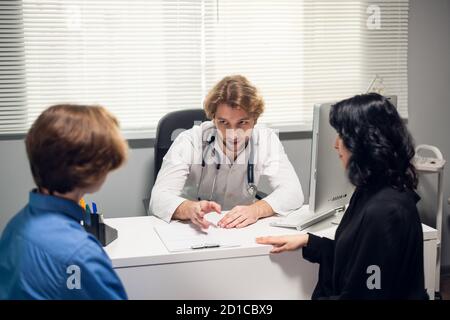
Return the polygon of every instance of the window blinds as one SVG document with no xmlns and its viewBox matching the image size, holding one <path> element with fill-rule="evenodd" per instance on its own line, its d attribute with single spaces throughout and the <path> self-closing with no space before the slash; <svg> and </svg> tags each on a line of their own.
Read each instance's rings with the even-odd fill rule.
<svg viewBox="0 0 450 320">
<path fill-rule="evenodd" d="M 199 108 L 208 89 L 224 76 L 231 74 L 243 74 L 260 89 L 266 102 L 266 111 L 261 120 L 271 126 L 291 130 L 310 128 L 312 119 L 312 108 L 315 103 L 334 101 L 365 91 L 375 74 L 382 78 L 386 94 L 397 94 L 401 114 L 407 117 L 407 57 L 408 1 L 268 0 L 249 1 L 229 0 L 131 0 L 3 0 L 0 5 L 0 133 L 24 133 L 40 112 L 51 104 L 68 102 L 104 105 L 119 117 L 124 131 L 152 134 L 160 118 L 169 111 L 187 108 Z"/>
</svg>

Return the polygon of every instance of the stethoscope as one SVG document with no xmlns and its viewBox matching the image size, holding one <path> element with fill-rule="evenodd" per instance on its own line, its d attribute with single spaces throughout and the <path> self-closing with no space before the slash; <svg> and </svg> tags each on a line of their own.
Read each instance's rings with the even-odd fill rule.
<svg viewBox="0 0 450 320">
<path fill-rule="evenodd" d="M 214 177 L 209 199 L 210 202 L 214 194 L 217 176 L 219 171 L 221 167 L 220 156 L 218 152 L 214 149 L 212 144 L 215 140 L 215 135 L 211 135 L 205 142 L 207 147 L 203 148 L 202 159 L 202 167 L 200 177 L 200 179 L 197 190 L 197 198 L 200 202 L 199 192 L 203 181 L 204 175 L 204 169 L 206 165 L 205 156 L 207 152 L 211 151 L 216 158 L 216 173 Z M 257 187 L 254 181 L 254 147 L 253 138 L 250 138 L 250 153 L 247 165 L 247 185 L 248 183 L 247 192 L 253 197 L 255 197 L 257 193 Z"/>
</svg>

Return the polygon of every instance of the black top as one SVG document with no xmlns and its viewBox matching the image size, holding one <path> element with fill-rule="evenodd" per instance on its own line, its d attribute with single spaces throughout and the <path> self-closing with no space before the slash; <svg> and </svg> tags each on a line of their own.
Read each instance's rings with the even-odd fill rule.
<svg viewBox="0 0 450 320">
<path fill-rule="evenodd" d="M 357 188 L 354 193 L 335 235 L 335 240 L 320 237 L 310 234 L 307 246 L 303 248 L 303 257 L 311 262 L 320 264 L 318 282 L 311 299 L 428 299 L 424 286 L 423 237 L 422 227 L 417 209 L 416 202 L 421 198 L 414 192 L 408 189 L 402 192 L 389 187 L 384 187 L 377 190 L 370 190 Z"/>
</svg>

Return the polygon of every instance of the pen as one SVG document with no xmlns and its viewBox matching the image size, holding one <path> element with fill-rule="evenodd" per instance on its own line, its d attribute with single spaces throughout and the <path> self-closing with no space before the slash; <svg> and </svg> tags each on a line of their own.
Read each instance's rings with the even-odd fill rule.
<svg viewBox="0 0 450 320">
<path fill-rule="evenodd" d="M 91 224 L 91 214 L 89 206 L 85 203 L 84 199 L 81 199 L 80 201 L 80 205 L 85 211 L 85 213 L 83 215 L 83 221 L 84 225 L 86 225 L 90 226 Z"/>
<path fill-rule="evenodd" d="M 92 202 L 92 206 L 93 214 L 97 214 L 98 215 L 98 219 L 100 223 L 104 223 L 103 216 L 103 214 L 99 213 L 97 207 L 96 203 L 94 202 Z"/>
<path fill-rule="evenodd" d="M 205 248 L 216 248 L 221 246 L 218 244 L 205 244 Z"/>
<path fill-rule="evenodd" d="M 202 249 L 213 248 L 217 248 L 221 246 L 218 244 L 201 244 L 199 245 L 193 245 L 192 244 L 191 249 Z"/>
<path fill-rule="evenodd" d="M 84 199 L 85 198 L 81 198 L 79 201 L 79 204 L 84 210 L 86 206 L 86 203 Z"/>
</svg>

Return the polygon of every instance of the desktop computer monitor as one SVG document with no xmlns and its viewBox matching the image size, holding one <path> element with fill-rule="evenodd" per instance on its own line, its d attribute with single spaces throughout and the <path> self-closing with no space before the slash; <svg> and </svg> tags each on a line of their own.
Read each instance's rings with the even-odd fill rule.
<svg viewBox="0 0 450 320">
<path fill-rule="evenodd" d="M 338 211 L 342 211 L 349 202 L 354 190 L 354 186 L 350 182 L 334 147 L 337 135 L 336 131 L 329 123 L 329 113 L 334 103 L 323 103 L 314 105 L 313 120 L 313 130 L 311 154 L 310 187 L 309 206 L 305 206 L 293 212 L 286 217 L 272 223 L 273 226 L 296 228 L 300 230 L 304 229 L 320 221 L 333 215 Z M 397 109 L 397 95 L 388 95 L 387 97 Z"/>
<path fill-rule="evenodd" d="M 314 106 L 312 147 L 311 156 L 310 191 L 309 202 L 309 211 L 316 214 L 320 214 L 342 208 L 348 203 L 354 188 L 350 182 L 334 147 L 337 135 L 336 131 L 329 123 L 329 114 L 332 107 L 332 103 L 326 103 L 324 104 L 318 104 Z"/>
<path fill-rule="evenodd" d="M 336 130 L 329 124 L 329 116 L 333 103 L 323 103 L 314 105 L 313 122 L 313 130 L 311 160 L 310 185 L 309 208 L 309 212 L 318 215 L 324 214 L 344 208 L 347 205 L 354 190 L 354 186 L 350 182 L 334 147 L 337 134 Z M 387 95 L 386 98 L 397 108 L 397 95 Z"/>
<path fill-rule="evenodd" d="M 272 223 L 273 226 L 295 228 L 302 230 L 320 221 L 333 215 L 345 207 L 348 203 L 353 192 L 354 188 L 350 182 L 334 147 L 337 135 L 336 131 L 329 123 L 329 115 L 333 102 L 314 105 L 313 122 L 313 130 L 311 154 L 310 189 L 309 206 L 305 206 L 293 212 L 286 217 Z"/>
</svg>

